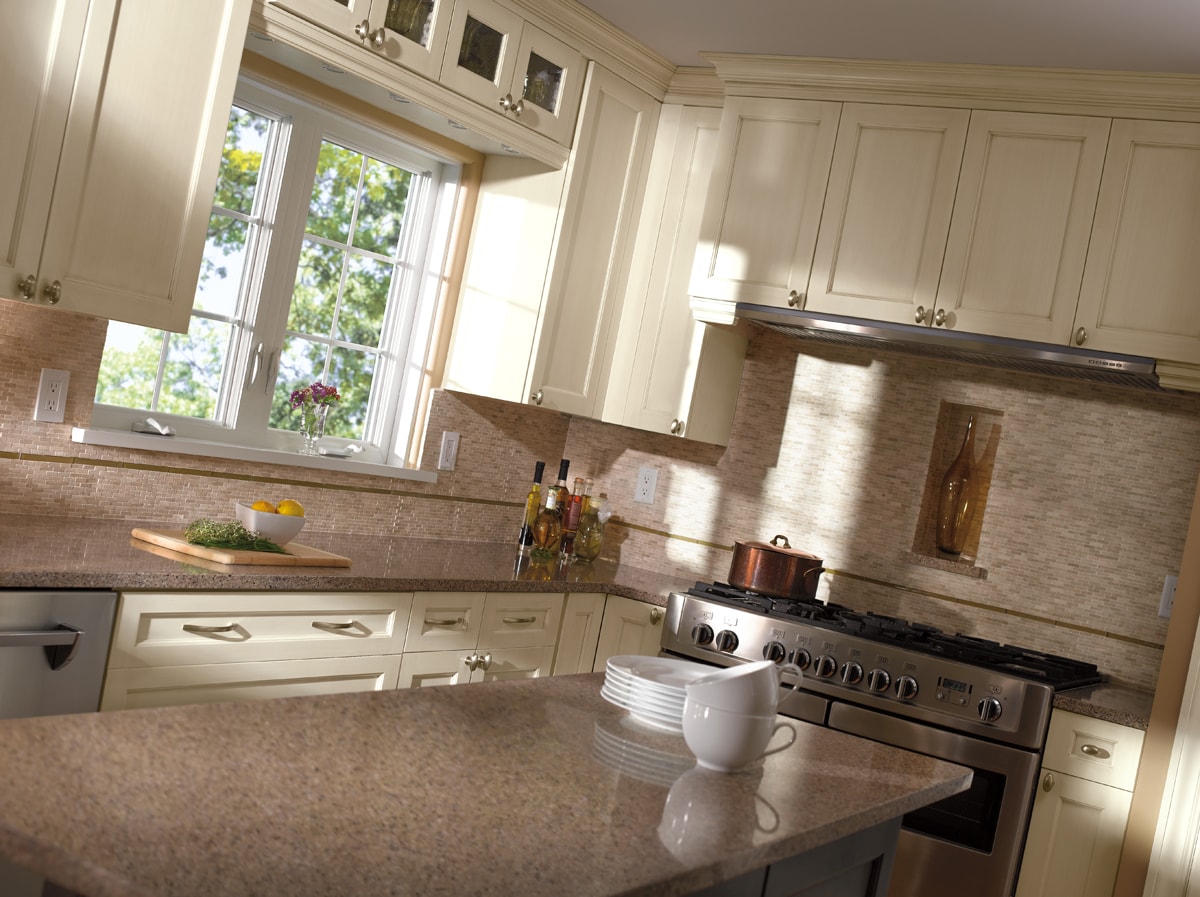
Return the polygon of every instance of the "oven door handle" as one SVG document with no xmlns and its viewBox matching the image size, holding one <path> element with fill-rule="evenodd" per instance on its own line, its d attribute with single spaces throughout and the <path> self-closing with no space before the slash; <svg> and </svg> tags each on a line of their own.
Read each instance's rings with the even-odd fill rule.
<svg viewBox="0 0 1200 897">
<path fill-rule="evenodd" d="M 73 660 L 77 653 L 84 634 L 82 630 L 67 624 L 60 624 L 53 630 L 0 631 L 0 649 L 4 648 L 42 646 L 50 669 L 59 671 Z"/>
</svg>

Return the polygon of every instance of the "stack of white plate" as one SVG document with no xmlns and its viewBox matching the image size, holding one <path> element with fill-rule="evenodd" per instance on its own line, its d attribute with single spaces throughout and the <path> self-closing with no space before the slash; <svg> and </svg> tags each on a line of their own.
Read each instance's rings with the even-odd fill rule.
<svg viewBox="0 0 1200 897">
<path fill-rule="evenodd" d="M 632 718 L 650 727 L 678 734 L 682 734 L 682 718 L 687 683 L 713 672 L 711 667 L 698 663 L 676 659 L 633 655 L 621 655 L 608 659 L 601 695 L 610 702 L 627 710 Z"/>
</svg>

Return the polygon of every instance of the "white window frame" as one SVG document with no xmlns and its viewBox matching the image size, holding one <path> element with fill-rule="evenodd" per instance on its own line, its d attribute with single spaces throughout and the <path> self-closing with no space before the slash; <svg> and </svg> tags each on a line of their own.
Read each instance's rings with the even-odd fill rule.
<svg viewBox="0 0 1200 897">
<path fill-rule="evenodd" d="M 333 461 L 297 455 L 299 433 L 269 428 L 267 424 L 299 259 L 321 140 L 330 140 L 430 175 L 427 189 L 416 191 L 416 206 L 406 206 L 406 219 L 417 243 L 407 302 L 389 301 L 368 411 L 367 431 L 363 442 L 326 437 L 321 445 L 336 452 L 354 442 L 364 450 L 341 468 L 380 473 L 393 468 L 405 470 L 423 414 L 417 404 L 423 394 L 438 299 L 444 289 L 462 167 L 412 145 L 402 133 L 381 133 L 376 123 L 363 123 L 344 113 L 241 76 L 234 104 L 273 117 L 284 115 L 279 142 L 288 156 L 281 175 L 266 174 L 259 187 L 275 210 L 273 220 L 247 258 L 245 277 L 253 284 L 247 322 L 233 356 L 236 370 L 224 380 L 214 421 L 95 403 L 91 429 L 74 431 L 74 440 L 93 444 L 151 446 L 183 453 L 328 467 Z M 168 449 L 161 437 L 132 435 L 131 426 L 149 415 L 176 430 Z M 253 384 L 256 357 L 259 384 Z"/>
</svg>

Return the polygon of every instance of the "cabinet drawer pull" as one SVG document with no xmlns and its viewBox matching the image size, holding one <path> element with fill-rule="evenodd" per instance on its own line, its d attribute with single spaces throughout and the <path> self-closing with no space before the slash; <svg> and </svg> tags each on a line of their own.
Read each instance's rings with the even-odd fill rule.
<svg viewBox="0 0 1200 897">
<path fill-rule="evenodd" d="M 530 616 L 526 617 L 503 617 L 502 622 L 507 625 L 513 625 L 534 623 L 537 619 L 536 616 Z"/>
<path fill-rule="evenodd" d="M 345 622 L 336 622 L 322 621 L 318 620 L 311 623 L 312 627 L 320 630 L 329 631 L 344 631 L 355 627 L 355 621 Z"/>
<path fill-rule="evenodd" d="M 426 617 L 424 621 L 425 625 L 436 626 L 448 626 L 461 625 L 466 621 L 462 615 L 458 617 L 443 619 L 437 619 Z"/>
<path fill-rule="evenodd" d="M 1109 751 L 1092 744 L 1087 743 L 1080 746 L 1081 753 L 1097 759 L 1108 759 L 1112 756 Z"/>
<path fill-rule="evenodd" d="M 197 634 L 209 634 L 232 633 L 237 631 L 237 624 L 228 624 L 220 626 L 209 626 L 194 624 L 183 624 L 182 629 L 186 632 Z"/>
</svg>

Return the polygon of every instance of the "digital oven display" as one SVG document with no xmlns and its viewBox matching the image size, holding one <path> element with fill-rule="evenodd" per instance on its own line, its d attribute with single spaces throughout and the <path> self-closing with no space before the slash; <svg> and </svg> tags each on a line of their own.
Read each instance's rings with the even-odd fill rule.
<svg viewBox="0 0 1200 897">
<path fill-rule="evenodd" d="M 971 685 L 957 680 L 945 677 L 939 677 L 939 687 L 947 691 L 957 692 L 964 695 L 969 695 L 971 691 Z"/>
</svg>

